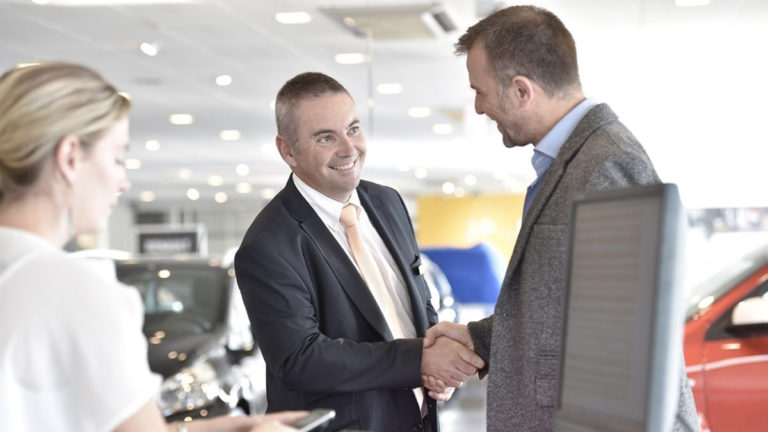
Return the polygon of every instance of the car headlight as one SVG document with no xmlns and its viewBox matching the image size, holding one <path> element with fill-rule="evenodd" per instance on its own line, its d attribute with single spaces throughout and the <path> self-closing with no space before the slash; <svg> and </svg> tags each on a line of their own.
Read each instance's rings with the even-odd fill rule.
<svg viewBox="0 0 768 432">
<path fill-rule="evenodd" d="M 178 373 L 169 377 L 162 383 L 158 400 L 158 405 L 165 416 L 180 412 L 188 411 L 208 405 L 219 395 L 221 388 L 216 372 L 212 365 L 205 360 L 185 368 Z"/>
</svg>

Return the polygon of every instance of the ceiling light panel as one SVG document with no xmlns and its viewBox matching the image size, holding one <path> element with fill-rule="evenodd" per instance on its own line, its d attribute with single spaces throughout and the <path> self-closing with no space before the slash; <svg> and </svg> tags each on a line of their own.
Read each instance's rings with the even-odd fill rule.
<svg viewBox="0 0 768 432">
<path fill-rule="evenodd" d="M 366 54 L 358 53 L 339 53 L 334 56 L 335 61 L 340 64 L 360 64 L 365 62 L 367 58 Z"/>
<path fill-rule="evenodd" d="M 170 114 L 169 119 L 170 123 L 176 125 L 189 125 L 194 122 L 194 118 L 191 114 L 185 113 L 179 113 L 175 114 Z"/>
<path fill-rule="evenodd" d="M 97 6 L 134 6 L 145 5 L 168 4 L 200 3 L 200 0 L 34 0 L 35 3 L 40 4 L 48 4 L 57 6 L 72 7 Z"/>
<path fill-rule="evenodd" d="M 282 24 L 302 24 L 307 23 L 311 21 L 311 16 L 309 13 L 301 11 L 296 11 L 294 12 L 280 12 L 275 14 L 275 20 Z"/>
</svg>

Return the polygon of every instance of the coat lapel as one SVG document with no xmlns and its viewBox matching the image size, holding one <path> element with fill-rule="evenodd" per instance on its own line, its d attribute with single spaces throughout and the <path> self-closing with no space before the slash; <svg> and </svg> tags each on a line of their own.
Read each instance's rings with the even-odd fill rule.
<svg viewBox="0 0 768 432">
<path fill-rule="evenodd" d="M 381 335 L 384 340 L 394 340 L 383 315 L 357 269 L 329 230 L 296 188 L 291 176 L 286 186 L 284 203 L 288 211 L 299 224 L 300 228 L 311 238 L 337 278 L 341 286 L 369 324 Z"/>
<path fill-rule="evenodd" d="M 532 230 L 551 196 L 564 175 L 568 165 L 592 133 L 605 124 L 614 121 L 618 118 L 607 104 L 599 104 L 593 108 L 585 115 L 560 149 L 552 165 L 545 175 L 541 185 L 523 221 L 502 286 L 506 286 L 520 261 L 525 250 Z"/>
<path fill-rule="evenodd" d="M 402 276 L 411 301 L 411 309 L 417 336 L 423 336 L 423 330 L 429 327 L 424 305 L 426 301 L 415 289 L 414 274 L 420 264 L 420 255 L 407 256 L 403 252 L 412 250 L 408 240 L 399 235 L 402 231 L 393 229 L 399 222 L 381 196 L 368 188 L 366 184 L 362 183 L 358 189 L 358 196 L 372 224 L 382 239 L 393 258 Z"/>
</svg>

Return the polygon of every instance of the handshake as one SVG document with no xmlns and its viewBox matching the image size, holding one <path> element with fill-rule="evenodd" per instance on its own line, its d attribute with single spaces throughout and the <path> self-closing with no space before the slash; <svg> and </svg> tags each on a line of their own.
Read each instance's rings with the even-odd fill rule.
<svg viewBox="0 0 768 432">
<path fill-rule="evenodd" d="M 474 353 L 474 346 L 466 325 L 447 322 L 442 322 L 427 330 L 423 343 L 423 350 L 421 364 L 421 373 L 424 386 L 429 392 L 429 396 L 436 400 L 446 401 L 450 399 L 455 388 L 462 386 L 465 381 L 486 365 L 483 359 Z"/>
</svg>

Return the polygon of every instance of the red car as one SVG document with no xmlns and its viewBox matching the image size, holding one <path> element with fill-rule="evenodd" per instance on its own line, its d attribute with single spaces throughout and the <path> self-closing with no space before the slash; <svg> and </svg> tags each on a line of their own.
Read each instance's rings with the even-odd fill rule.
<svg viewBox="0 0 768 432">
<path fill-rule="evenodd" d="M 764 246 L 732 263 L 723 271 L 695 288 L 686 321 L 684 335 L 684 349 L 688 376 L 691 381 L 693 393 L 702 423 L 702 431 L 721 432 L 768 432 L 768 246 Z"/>
</svg>

